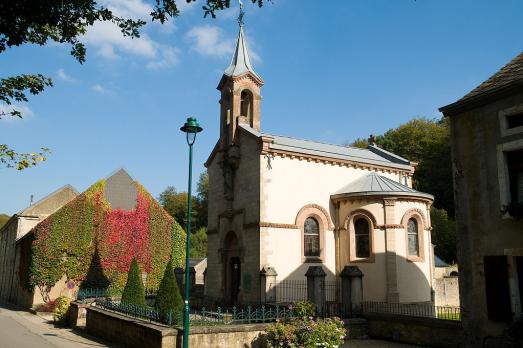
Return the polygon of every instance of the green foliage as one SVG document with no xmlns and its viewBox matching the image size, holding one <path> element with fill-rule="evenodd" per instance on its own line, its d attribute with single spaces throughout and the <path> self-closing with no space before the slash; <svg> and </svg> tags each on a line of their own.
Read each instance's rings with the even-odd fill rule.
<svg viewBox="0 0 523 348">
<path fill-rule="evenodd" d="M 140 272 L 136 258 L 133 258 L 129 271 L 126 284 L 122 294 L 121 302 L 123 303 L 141 306 L 146 306 L 145 293 L 144 285 L 143 285 Z"/>
<path fill-rule="evenodd" d="M 177 314 L 182 312 L 183 308 L 183 300 L 175 278 L 173 266 L 171 261 L 169 261 L 166 267 L 163 278 L 157 293 L 155 306 L 162 313 L 167 313 L 172 310 L 173 316 Z"/>
<path fill-rule="evenodd" d="M 10 219 L 10 216 L 5 214 L 0 214 L 0 228 L 4 226 L 6 222 Z"/>
<path fill-rule="evenodd" d="M 454 213 L 453 192 L 450 144 L 450 135 L 448 122 L 446 118 L 439 119 L 416 118 L 408 122 L 386 132 L 376 137 L 377 146 L 418 163 L 413 179 L 414 189 L 433 194 L 435 198 L 434 205 L 438 208 L 444 208 L 452 217 Z M 357 139 L 350 145 L 365 148 L 368 143 L 365 139 Z"/>
<path fill-rule="evenodd" d="M 135 250 L 131 255 L 136 255 L 141 269 L 147 273 L 147 288 L 157 288 L 164 274 L 165 266 L 170 259 L 176 267 L 182 266 L 185 256 L 185 232 L 161 206 L 137 183 L 138 196 L 137 207 L 139 214 L 134 211 L 126 212 L 112 209 L 104 196 L 105 181 L 101 180 L 39 224 L 34 229 L 34 239 L 31 250 L 31 261 L 28 272 L 27 289 L 31 291 L 36 285 L 44 294 L 65 274 L 68 278 L 80 282 L 82 287 L 93 286 L 99 288 L 107 288 L 114 293 L 119 293 L 125 285 L 130 264 L 129 250 Z"/>
<path fill-rule="evenodd" d="M 45 1 L 17 0 L 17 1 L 0 1 L 0 53 L 4 52 L 9 48 L 27 44 L 46 45 L 49 41 L 71 45 L 70 53 L 79 63 L 84 63 L 86 59 L 86 48 L 80 39 L 95 22 L 109 22 L 117 25 L 124 37 L 136 38 L 140 37 L 140 30 L 147 22 L 143 20 L 121 17 L 113 13 L 111 9 L 93 0 L 77 1 Z M 0 104 L 11 105 L 13 101 L 24 102 L 28 100 L 25 94 L 25 89 L 34 95 L 38 94 L 48 87 L 52 86 L 52 79 L 39 74 L 9 77 L 0 80 Z M 21 170 L 37 164 L 45 159 L 49 152 L 47 148 L 42 148 L 42 151 L 34 154 L 18 153 L 5 144 L 0 144 L 0 163 Z M 151 21 L 158 21 L 162 24 L 172 18 L 178 17 L 180 13 L 176 0 L 155 0 L 153 8 L 150 14 Z M 205 4 L 202 8 L 205 16 L 210 15 L 214 18 L 217 12 L 230 7 L 230 0 L 205 0 Z M 0 112 L 0 117 L 7 115 L 18 117 L 22 117 L 21 112 L 14 107 L 11 111 Z M 264 0 L 250 0 L 261 7 Z M 197 0 L 178 0 L 189 2 Z"/>
<path fill-rule="evenodd" d="M 316 308 L 315 304 L 309 301 L 305 300 L 301 301 L 298 301 L 294 303 L 292 309 L 294 314 L 298 317 L 314 317 Z"/>
<path fill-rule="evenodd" d="M 447 212 L 443 209 L 439 209 L 432 207 L 431 212 L 432 236 L 432 241 L 435 246 L 435 254 L 444 260 L 449 263 L 455 263 L 457 259 L 456 254 L 456 229 L 455 222 L 449 218 Z"/>
<path fill-rule="evenodd" d="M 188 192 L 176 192 L 175 188 L 169 185 L 159 196 L 158 200 L 165 210 L 182 226 L 183 230 L 186 230 L 187 224 L 188 202 Z M 198 226 L 198 209 L 192 209 L 191 223 L 194 227 Z M 197 208 L 197 201 L 195 197 L 192 197 L 192 207 Z"/>
<path fill-rule="evenodd" d="M 56 306 L 53 312 L 53 321 L 63 323 L 67 320 L 67 316 L 71 300 L 67 297 L 65 296 L 61 296 L 56 299 Z"/>
<path fill-rule="evenodd" d="M 200 174 L 197 186 L 197 202 L 196 206 L 198 219 L 198 227 L 207 227 L 208 221 L 208 197 L 209 183 L 209 179 L 207 171 Z"/>
<path fill-rule="evenodd" d="M 207 255 L 207 229 L 204 227 L 200 227 L 196 232 L 192 233 L 191 234 L 190 258 L 205 258 Z"/>
<path fill-rule="evenodd" d="M 267 339 L 269 347 L 273 348 L 280 347 L 288 348 L 301 347 L 307 348 L 324 347 L 337 347 L 343 344 L 346 331 L 344 324 L 340 319 L 336 318 L 313 320 L 305 318 L 289 320 L 288 322 L 277 322 L 268 326 L 266 330 L 267 334 Z"/>
</svg>

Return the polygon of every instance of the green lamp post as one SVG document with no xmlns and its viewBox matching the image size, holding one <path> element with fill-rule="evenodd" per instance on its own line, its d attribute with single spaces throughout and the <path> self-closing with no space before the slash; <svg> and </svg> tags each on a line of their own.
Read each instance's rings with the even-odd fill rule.
<svg viewBox="0 0 523 348">
<path fill-rule="evenodd" d="M 181 131 L 186 133 L 187 141 L 189 148 L 189 168 L 188 191 L 188 206 L 187 227 L 186 250 L 185 284 L 185 297 L 184 304 L 183 327 L 183 347 L 188 348 L 189 328 L 190 324 L 189 319 L 189 288 L 190 276 L 189 272 L 190 264 L 190 246 L 191 224 L 192 192 L 191 194 L 192 178 L 192 149 L 196 138 L 196 134 L 202 131 L 203 129 L 197 122 L 196 118 L 189 117 L 183 127 L 180 128 Z"/>
</svg>

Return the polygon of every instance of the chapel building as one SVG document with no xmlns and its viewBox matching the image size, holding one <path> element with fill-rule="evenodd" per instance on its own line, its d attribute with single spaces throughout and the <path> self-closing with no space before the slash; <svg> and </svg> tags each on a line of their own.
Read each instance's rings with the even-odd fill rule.
<svg viewBox="0 0 523 348">
<path fill-rule="evenodd" d="M 433 251 L 431 240 L 430 208 L 434 197 L 412 189 L 412 177 L 417 164 L 380 148 L 373 142 L 365 149 L 328 144 L 263 133 L 261 126 L 261 91 L 264 81 L 251 64 L 241 23 L 235 52 L 217 87 L 220 92 L 220 136 L 206 163 L 209 176 L 208 258 L 205 286 L 206 298 L 209 302 L 226 304 L 259 303 L 266 298 L 267 288 L 261 277 L 269 271 L 280 282 L 287 280 L 303 280 L 310 265 L 322 266 L 328 280 L 336 280 L 345 266 L 358 266 L 363 273 L 363 300 L 397 303 L 433 302 L 432 287 Z"/>
</svg>

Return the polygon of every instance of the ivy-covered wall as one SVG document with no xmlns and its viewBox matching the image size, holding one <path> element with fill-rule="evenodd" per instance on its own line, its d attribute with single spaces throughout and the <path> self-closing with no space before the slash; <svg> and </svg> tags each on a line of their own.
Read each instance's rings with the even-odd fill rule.
<svg viewBox="0 0 523 348">
<path fill-rule="evenodd" d="M 142 186 L 135 182 L 137 197 L 135 209 L 128 211 L 120 209 L 113 209 L 104 196 L 105 180 L 101 180 L 39 224 L 34 229 L 34 239 L 31 252 L 31 261 L 27 285 L 30 291 L 36 286 L 40 288 L 51 287 L 64 275 L 78 283 L 104 284 L 118 290 L 124 287 L 132 258 L 136 256 L 141 272 L 147 273 L 146 288 L 158 288 L 166 264 L 172 254 L 174 267 L 182 267 L 185 256 L 185 233 L 178 223 L 158 204 Z"/>
</svg>

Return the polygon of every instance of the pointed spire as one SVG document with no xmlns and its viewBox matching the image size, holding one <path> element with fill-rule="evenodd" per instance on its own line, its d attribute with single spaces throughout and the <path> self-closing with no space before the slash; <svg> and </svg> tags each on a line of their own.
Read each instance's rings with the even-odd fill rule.
<svg viewBox="0 0 523 348">
<path fill-rule="evenodd" d="M 252 73 L 255 77 L 261 81 L 263 81 L 261 77 L 255 72 L 251 64 L 246 42 L 245 37 L 243 30 L 243 16 L 244 14 L 242 9 L 240 9 L 240 15 L 238 19 L 239 24 L 240 28 L 237 42 L 235 52 L 233 56 L 230 64 L 224 72 L 225 75 L 232 77 L 236 77 L 248 72 Z"/>
</svg>

